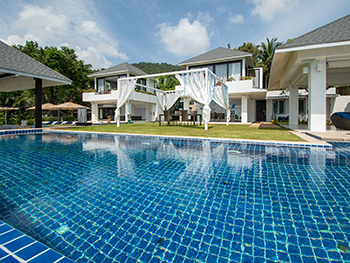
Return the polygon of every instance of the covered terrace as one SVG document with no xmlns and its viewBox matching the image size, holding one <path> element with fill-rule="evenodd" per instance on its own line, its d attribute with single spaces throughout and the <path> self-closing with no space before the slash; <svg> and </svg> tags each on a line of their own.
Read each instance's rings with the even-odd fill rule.
<svg viewBox="0 0 350 263">
<path fill-rule="evenodd" d="M 333 87 L 339 85 L 350 85 L 350 15 L 349 15 L 324 26 L 316 29 L 285 44 L 276 49 L 270 74 L 269 90 L 285 90 L 289 91 L 289 126 L 292 128 L 298 126 L 298 89 L 307 89 L 308 93 L 308 129 L 313 132 L 326 132 L 327 108 L 326 92 L 329 87 Z"/>
</svg>

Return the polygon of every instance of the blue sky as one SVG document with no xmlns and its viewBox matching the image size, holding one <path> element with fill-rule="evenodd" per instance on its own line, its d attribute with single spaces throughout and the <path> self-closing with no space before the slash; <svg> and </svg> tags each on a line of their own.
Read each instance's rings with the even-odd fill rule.
<svg viewBox="0 0 350 263">
<path fill-rule="evenodd" d="M 58 1 L 50 0 L 14 1 L 0 0 L 0 40 L 10 44 L 24 44 L 26 40 L 35 40 L 42 46 L 59 46 L 64 45 L 74 49 L 80 58 L 97 69 L 102 67 L 106 68 L 126 61 L 130 63 L 139 62 L 164 62 L 176 64 L 192 57 L 220 46 L 227 47 L 228 42 L 233 47 L 237 47 L 248 41 L 259 44 L 267 38 L 277 37 L 279 41 L 284 41 L 301 35 L 344 16 L 350 14 L 350 0 L 201 0 L 174 1 L 156 0 L 130 0 L 126 1 L 116 0 L 62 0 Z"/>
</svg>

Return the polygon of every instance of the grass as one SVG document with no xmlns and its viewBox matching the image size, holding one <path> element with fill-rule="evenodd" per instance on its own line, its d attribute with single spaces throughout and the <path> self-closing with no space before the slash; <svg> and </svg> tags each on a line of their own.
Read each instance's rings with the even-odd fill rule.
<svg viewBox="0 0 350 263">
<path fill-rule="evenodd" d="M 179 136 L 209 137 L 214 138 L 244 139 L 272 140 L 285 141 L 304 141 L 303 139 L 289 132 L 290 130 L 286 128 L 263 128 L 249 127 L 249 125 L 231 125 L 209 124 L 207 132 L 204 128 L 204 125 L 195 127 L 191 126 L 170 125 L 169 127 L 167 124 L 161 126 L 157 123 L 139 123 L 135 124 L 121 124 L 119 128 L 114 124 L 110 125 L 102 125 L 79 127 L 68 127 L 69 130 L 81 131 L 102 132 L 120 133 L 139 134 L 164 135 Z"/>
</svg>

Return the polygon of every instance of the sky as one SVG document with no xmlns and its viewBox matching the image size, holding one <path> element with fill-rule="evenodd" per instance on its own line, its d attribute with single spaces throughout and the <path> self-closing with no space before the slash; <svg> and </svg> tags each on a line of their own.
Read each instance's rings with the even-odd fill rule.
<svg viewBox="0 0 350 263">
<path fill-rule="evenodd" d="M 8 44 L 19 44 L 24 45 L 26 41 L 37 41 L 40 46 L 67 46 L 74 49 L 79 58 L 85 62 L 91 64 L 94 69 L 107 68 L 125 62 L 133 63 L 144 62 L 152 62 L 176 64 L 200 54 L 219 47 L 227 47 L 229 43 L 231 48 L 238 47 L 245 42 L 252 42 L 256 44 L 266 42 L 266 38 L 275 38 L 284 42 L 288 39 L 297 37 L 326 24 L 350 14 L 350 0 L 185 0 L 126 0 L 26 0 L 0 0 L 0 40 Z"/>
</svg>

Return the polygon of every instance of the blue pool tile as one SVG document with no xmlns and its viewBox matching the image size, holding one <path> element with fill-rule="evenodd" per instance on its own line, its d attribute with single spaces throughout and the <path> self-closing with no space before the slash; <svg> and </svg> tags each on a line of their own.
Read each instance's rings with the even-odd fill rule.
<svg viewBox="0 0 350 263">
<path fill-rule="evenodd" d="M 25 246 L 26 246 L 36 241 L 33 240 L 33 239 L 27 236 L 23 236 L 23 237 L 17 239 L 11 242 L 4 245 L 9 251 L 14 252 Z"/>
<path fill-rule="evenodd" d="M 54 251 L 50 249 L 50 250 L 47 251 L 43 253 L 27 262 L 32 263 L 52 263 L 56 261 L 61 258 L 63 256 Z"/>
<path fill-rule="evenodd" d="M 75 262 L 71 260 L 70 259 L 65 257 L 65 258 L 60 259 L 62 260 L 57 261 L 57 263 L 71 263 Z"/>
<path fill-rule="evenodd" d="M 25 260 L 28 260 L 38 254 L 48 249 L 47 247 L 38 242 L 35 243 L 15 253 L 15 255 L 16 255 L 21 258 Z"/>
<path fill-rule="evenodd" d="M 10 225 L 4 224 L 0 226 L 0 235 L 6 232 L 7 232 L 13 228 L 9 226 Z"/>
<path fill-rule="evenodd" d="M 19 261 L 15 258 L 9 255 L 9 256 L 6 257 L 1 260 L 0 259 L 0 263 L 17 263 L 21 261 Z"/>
<path fill-rule="evenodd" d="M 0 259 L 8 255 L 7 252 L 6 252 L 0 248 Z"/>
<path fill-rule="evenodd" d="M 13 231 L 10 231 L 1 235 L 0 236 L 0 244 L 3 244 L 8 242 L 23 235 L 22 233 L 16 230 L 11 230 Z"/>
</svg>

